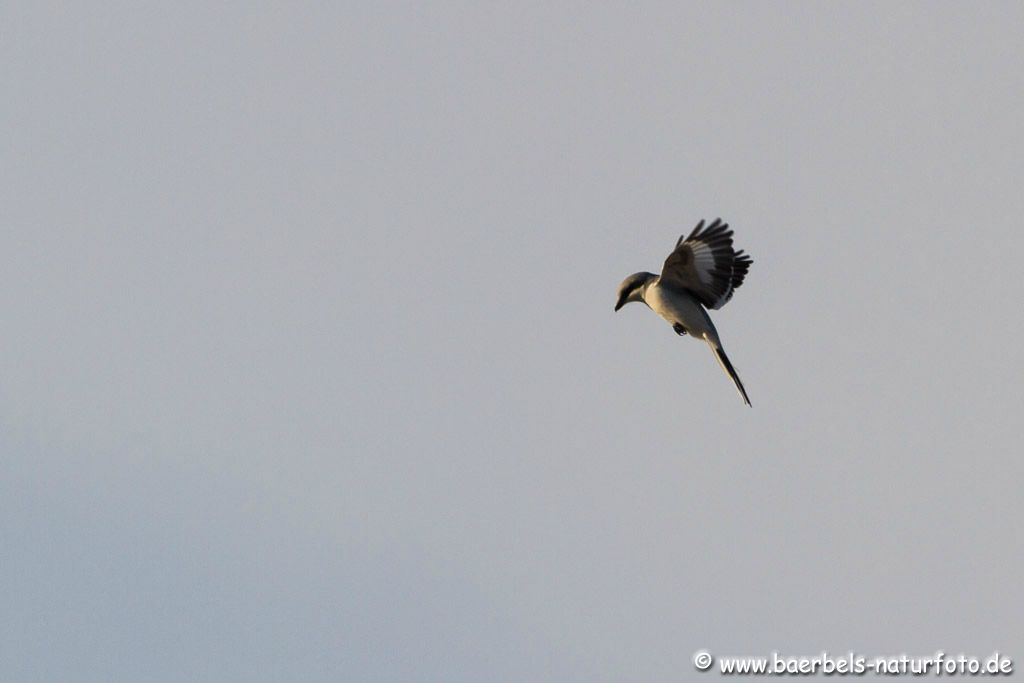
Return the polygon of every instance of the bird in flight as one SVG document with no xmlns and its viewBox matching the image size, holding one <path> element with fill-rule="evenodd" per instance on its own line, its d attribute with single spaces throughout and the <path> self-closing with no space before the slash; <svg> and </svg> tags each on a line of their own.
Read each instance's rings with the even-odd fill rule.
<svg viewBox="0 0 1024 683">
<path fill-rule="evenodd" d="M 719 309 L 727 303 L 742 284 L 752 262 L 748 255 L 733 248 L 733 231 L 719 218 L 707 226 L 702 219 L 688 236 L 680 237 L 673 252 L 666 259 L 660 276 L 647 272 L 639 272 L 629 276 L 619 286 L 616 312 L 629 302 L 642 302 L 671 324 L 677 334 L 702 339 L 710 346 L 723 370 L 729 375 L 746 405 L 751 405 L 743 384 L 723 349 L 718 333 L 708 314 L 706 309 Z"/>
</svg>

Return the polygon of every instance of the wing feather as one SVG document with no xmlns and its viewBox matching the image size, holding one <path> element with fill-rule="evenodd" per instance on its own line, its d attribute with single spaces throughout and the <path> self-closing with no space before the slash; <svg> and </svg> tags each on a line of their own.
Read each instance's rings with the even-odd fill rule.
<svg viewBox="0 0 1024 683">
<path fill-rule="evenodd" d="M 674 250 L 665 261 L 661 277 L 662 281 L 688 290 L 707 308 L 718 309 L 725 305 L 741 285 L 753 260 L 741 250 L 733 250 L 733 231 L 719 219 L 706 226 L 702 219 L 688 236 L 680 237 Z"/>
</svg>

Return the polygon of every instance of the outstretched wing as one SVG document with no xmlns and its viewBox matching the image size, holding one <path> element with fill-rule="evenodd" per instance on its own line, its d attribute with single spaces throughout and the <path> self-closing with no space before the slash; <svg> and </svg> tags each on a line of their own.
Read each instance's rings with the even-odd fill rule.
<svg viewBox="0 0 1024 683">
<path fill-rule="evenodd" d="M 732 231 L 721 219 L 717 219 L 705 228 L 703 219 L 688 236 L 679 238 L 675 249 L 665 261 L 661 277 L 662 282 L 686 289 L 692 294 L 707 308 L 718 309 L 728 302 L 737 288 L 741 286 L 752 262 L 751 258 L 742 251 L 733 250 Z"/>
</svg>

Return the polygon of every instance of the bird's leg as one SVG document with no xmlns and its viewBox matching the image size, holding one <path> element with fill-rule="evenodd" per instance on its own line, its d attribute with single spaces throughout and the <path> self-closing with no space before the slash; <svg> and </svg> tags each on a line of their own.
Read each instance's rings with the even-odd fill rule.
<svg viewBox="0 0 1024 683">
<path fill-rule="evenodd" d="M 680 336 L 684 336 L 688 333 L 681 323 L 675 323 L 673 326 L 674 331 Z"/>
</svg>

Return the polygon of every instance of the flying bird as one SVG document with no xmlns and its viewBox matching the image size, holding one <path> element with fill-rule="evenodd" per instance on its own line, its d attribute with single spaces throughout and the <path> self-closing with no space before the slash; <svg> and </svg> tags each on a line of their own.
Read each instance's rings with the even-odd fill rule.
<svg viewBox="0 0 1024 683">
<path fill-rule="evenodd" d="M 629 276 L 620 284 L 615 312 L 630 302 L 642 302 L 671 324 L 676 333 L 704 340 L 711 348 L 723 370 L 729 375 L 746 405 L 751 405 L 743 384 L 723 348 L 717 331 L 705 309 L 719 309 L 727 303 L 742 284 L 752 262 L 751 258 L 742 251 L 733 250 L 733 231 L 719 219 L 706 226 L 702 219 L 688 236 L 680 237 L 673 252 L 666 259 L 660 276 L 647 272 L 639 272 Z"/>
</svg>

